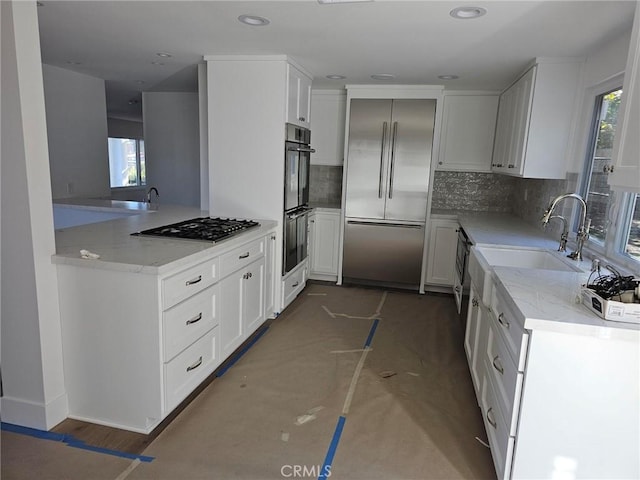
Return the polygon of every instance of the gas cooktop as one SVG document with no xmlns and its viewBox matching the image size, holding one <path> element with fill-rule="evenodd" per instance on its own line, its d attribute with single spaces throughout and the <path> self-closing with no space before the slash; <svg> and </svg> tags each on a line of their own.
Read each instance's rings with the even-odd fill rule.
<svg viewBox="0 0 640 480">
<path fill-rule="evenodd" d="M 260 225 L 257 221 L 249 220 L 222 218 L 201 217 L 150 229 L 134 233 L 131 235 L 167 237 L 214 242 L 222 240 L 242 232 L 246 230 Z"/>
</svg>

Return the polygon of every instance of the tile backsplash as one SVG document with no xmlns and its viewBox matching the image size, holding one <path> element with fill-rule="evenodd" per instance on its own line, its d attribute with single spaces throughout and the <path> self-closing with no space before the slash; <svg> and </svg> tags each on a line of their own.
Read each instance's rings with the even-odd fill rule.
<svg viewBox="0 0 640 480">
<path fill-rule="evenodd" d="M 436 171 L 433 184 L 432 209 L 444 209 L 508 213 L 512 211 L 515 178 L 507 176 L 488 173 L 460 172 Z"/>
<path fill-rule="evenodd" d="M 329 206 L 334 206 L 339 207 L 341 203 L 342 191 L 342 184 L 343 166 L 315 165 L 310 165 L 310 180 L 309 178 L 310 187 L 309 200 L 312 205 Z"/>
<path fill-rule="evenodd" d="M 434 176 L 432 202 L 432 210 L 456 210 L 503 213 L 512 213 L 537 228 L 543 229 L 540 219 L 552 199 L 564 193 L 575 192 L 578 187 L 578 173 L 570 173 L 565 180 L 525 179 L 505 175 L 488 173 L 435 171 Z M 319 206 L 332 206 L 339 207 L 341 203 L 343 166 L 311 165 L 310 174 L 310 203 Z M 559 208 L 558 214 L 570 219 L 575 202 L 564 202 Z M 560 225 L 555 222 L 549 226 L 549 233 L 560 232 Z"/>
</svg>

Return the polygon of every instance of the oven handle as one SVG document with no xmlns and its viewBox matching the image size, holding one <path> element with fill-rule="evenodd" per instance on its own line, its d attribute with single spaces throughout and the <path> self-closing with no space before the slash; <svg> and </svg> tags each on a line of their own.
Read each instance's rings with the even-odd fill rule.
<svg viewBox="0 0 640 480">
<path fill-rule="evenodd" d="M 294 220 L 310 213 L 311 209 L 305 209 L 305 210 L 298 212 L 290 214 L 287 214 L 287 219 L 292 220 Z"/>
<path fill-rule="evenodd" d="M 316 150 L 312 148 L 296 147 L 288 147 L 287 149 L 288 151 L 301 152 L 310 153 L 314 153 L 317 151 Z"/>
</svg>

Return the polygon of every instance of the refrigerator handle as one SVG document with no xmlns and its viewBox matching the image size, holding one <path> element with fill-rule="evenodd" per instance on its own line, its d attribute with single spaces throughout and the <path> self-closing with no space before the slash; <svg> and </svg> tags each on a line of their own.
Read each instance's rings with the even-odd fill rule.
<svg viewBox="0 0 640 480">
<path fill-rule="evenodd" d="M 386 142 L 387 122 L 383 122 L 382 134 L 381 145 L 380 164 L 379 169 L 379 187 L 378 198 L 382 198 L 383 178 L 383 174 L 384 154 L 385 150 Z"/>
<path fill-rule="evenodd" d="M 389 199 L 392 199 L 393 193 L 394 168 L 395 158 L 395 149 L 396 143 L 398 122 L 397 121 L 393 123 L 393 130 L 391 148 L 390 175 L 389 173 Z"/>
</svg>

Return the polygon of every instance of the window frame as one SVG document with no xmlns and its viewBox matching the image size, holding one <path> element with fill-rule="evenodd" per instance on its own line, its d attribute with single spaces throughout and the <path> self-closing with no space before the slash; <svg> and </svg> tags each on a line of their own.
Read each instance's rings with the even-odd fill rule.
<svg viewBox="0 0 640 480">
<path fill-rule="evenodd" d="M 113 139 L 122 139 L 131 140 L 135 141 L 136 157 L 136 177 L 137 183 L 134 185 L 112 186 L 110 184 L 110 189 L 115 190 L 129 190 L 142 189 L 146 187 L 146 177 L 144 183 L 143 183 L 141 167 L 141 141 L 144 145 L 144 138 L 121 136 L 108 136 L 108 140 Z M 109 171 L 111 176 L 111 161 L 109 158 Z"/>
<path fill-rule="evenodd" d="M 606 217 L 606 232 L 603 244 L 590 238 L 585 245 L 585 249 L 596 256 L 602 256 L 614 265 L 637 272 L 640 268 L 640 261 L 624 253 L 632 218 L 635 194 L 612 189 L 609 205 Z M 590 181 L 593 167 L 593 154 L 597 137 L 598 111 L 602 108 L 595 104 L 598 97 L 612 91 L 623 88 L 624 73 L 620 73 L 588 89 L 585 98 L 585 112 L 589 111 L 591 116 L 585 123 L 585 128 L 589 129 L 584 142 L 583 160 L 578 183 L 579 193 L 586 200 L 588 191 L 586 191 Z M 574 231 L 577 230 L 578 218 L 574 215 Z"/>
</svg>

